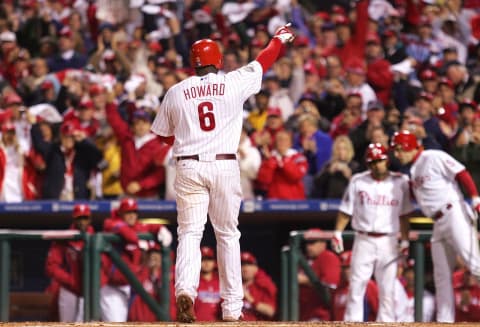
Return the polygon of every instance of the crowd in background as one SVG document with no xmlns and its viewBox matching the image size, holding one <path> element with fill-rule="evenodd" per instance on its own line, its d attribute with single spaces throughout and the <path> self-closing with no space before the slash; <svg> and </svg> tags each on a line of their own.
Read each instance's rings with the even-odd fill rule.
<svg viewBox="0 0 480 327">
<path fill-rule="evenodd" d="M 408 129 L 420 139 L 424 147 L 448 151 L 468 167 L 477 184 L 480 180 L 479 162 L 480 122 L 477 104 L 480 100 L 480 4 L 474 0 L 406 0 L 266 1 L 72 0 L 8 0 L 0 6 L 0 121 L 2 134 L 0 152 L 0 200 L 10 202 L 38 199 L 113 199 L 127 195 L 147 199 L 174 199 L 173 183 L 174 171 L 171 147 L 159 141 L 150 131 L 150 124 L 165 93 L 173 84 L 193 74 L 189 64 L 189 47 L 196 40 L 207 37 L 216 40 L 224 51 L 224 72 L 228 73 L 253 59 L 278 26 L 290 21 L 297 35 L 293 46 L 284 49 L 282 56 L 265 76 L 262 91 L 245 103 L 243 137 L 238 151 L 245 199 L 275 199 L 340 198 L 352 174 L 365 169 L 364 154 L 370 141 L 388 145 L 389 138 L 397 129 Z M 406 171 L 392 156 L 390 163 L 393 170 Z"/>
</svg>

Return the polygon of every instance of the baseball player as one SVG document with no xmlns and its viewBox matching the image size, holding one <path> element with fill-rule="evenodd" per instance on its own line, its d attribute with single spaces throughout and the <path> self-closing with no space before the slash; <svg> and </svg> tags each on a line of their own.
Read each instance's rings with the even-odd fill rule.
<svg viewBox="0 0 480 327">
<path fill-rule="evenodd" d="M 278 29 L 266 48 L 261 51 L 255 60 L 240 68 L 225 74 L 217 74 L 222 66 L 222 54 L 217 43 L 209 39 L 202 39 L 192 45 L 190 54 L 191 64 L 197 75 L 186 79 L 171 87 L 164 96 L 151 130 L 171 143 L 174 136 L 173 154 L 176 159 L 176 177 L 175 184 L 177 208 L 178 238 L 176 273 L 177 319 L 180 322 L 194 322 L 193 302 L 197 295 L 201 262 L 200 244 L 208 213 L 214 229 L 217 241 L 217 253 L 223 320 L 236 322 L 241 316 L 243 297 L 241 275 L 238 215 L 242 196 L 241 191 L 239 167 L 236 156 L 242 127 L 243 103 L 252 95 L 260 91 L 262 81 L 262 77 L 278 57 L 283 45 L 293 40 L 294 35 L 286 25 Z"/>
<path fill-rule="evenodd" d="M 115 244 L 116 250 L 119 251 L 122 258 L 127 264 L 132 272 L 139 273 L 141 269 L 142 250 L 148 250 L 148 242 L 139 240 L 137 233 L 148 232 L 156 234 L 158 240 L 164 246 L 170 246 L 172 239 L 172 235 L 165 226 L 159 225 L 148 225 L 138 222 L 138 204 L 136 200 L 132 198 L 125 198 L 121 200 L 118 210 L 114 211 L 112 217 L 105 220 L 103 228 L 105 232 L 112 232 L 118 234 L 124 241 L 125 243 Z M 102 256 L 102 284 L 104 284 L 100 290 L 100 300 L 102 320 L 106 322 L 126 322 L 128 314 L 128 307 L 130 295 L 130 286 L 126 278 L 107 256 Z"/>
<path fill-rule="evenodd" d="M 420 208 L 425 215 L 431 217 L 434 221 L 431 243 L 432 261 L 433 261 L 437 308 L 436 320 L 440 322 L 455 322 L 455 307 L 452 277 L 456 261 L 456 255 L 459 255 L 474 276 L 480 277 L 480 261 L 476 223 L 477 215 L 480 208 L 480 197 L 471 176 L 464 166 L 448 154 L 439 150 L 423 150 L 414 135 L 404 130 L 395 133 L 390 144 L 394 154 L 402 164 L 411 164 L 410 171 L 412 191 Z M 471 207 L 466 204 L 460 187 L 462 187 L 471 200 Z"/>
<path fill-rule="evenodd" d="M 351 263 L 352 251 L 345 251 L 340 254 L 341 266 L 342 266 L 340 284 L 334 292 L 332 300 L 333 308 L 332 320 L 337 321 L 343 321 L 345 313 L 349 288 L 349 284 L 351 273 L 350 267 Z M 367 283 L 364 301 L 364 310 L 366 321 L 375 321 L 377 315 L 379 302 L 378 295 L 378 286 L 371 278 Z"/>
<path fill-rule="evenodd" d="M 83 254 L 84 242 L 80 240 L 75 241 L 71 241 L 53 242 L 49 250 L 46 265 L 46 271 L 47 275 L 60 285 L 58 297 L 58 304 L 59 318 L 60 322 L 82 322 L 84 313 L 82 280 L 83 272 Z M 78 204 L 74 206 L 72 216 L 74 221 L 70 228 L 71 229 L 93 234 L 94 230 L 90 225 L 91 221 L 91 212 L 90 207 L 86 204 Z"/>
<path fill-rule="evenodd" d="M 216 263 L 214 251 L 211 247 L 203 246 L 201 248 L 202 259 L 201 264 L 201 269 L 199 285 L 197 292 L 198 295 L 194 305 L 194 310 L 199 321 L 216 321 L 221 319 L 221 309 L 220 304 L 221 300 L 219 286 L 219 277 L 216 268 Z"/>
<path fill-rule="evenodd" d="M 344 321 L 364 321 L 363 312 L 363 302 L 366 286 L 373 273 L 379 288 L 379 308 L 376 321 L 387 322 L 395 322 L 394 293 L 394 288 L 397 271 L 397 259 L 399 255 L 399 248 L 397 244 L 397 237 L 400 230 L 402 239 L 400 246 L 402 252 L 407 251 L 409 246 L 408 239 L 408 218 L 403 217 L 414 210 L 409 195 L 408 178 L 402 174 L 388 171 L 387 149 L 379 143 L 370 143 L 366 152 L 366 162 L 369 170 L 353 175 L 341 201 L 332 243 L 334 250 L 339 253 L 343 251 L 342 232 L 352 218 L 352 227 L 356 232 L 352 252 L 350 287 Z"/>
</svg>

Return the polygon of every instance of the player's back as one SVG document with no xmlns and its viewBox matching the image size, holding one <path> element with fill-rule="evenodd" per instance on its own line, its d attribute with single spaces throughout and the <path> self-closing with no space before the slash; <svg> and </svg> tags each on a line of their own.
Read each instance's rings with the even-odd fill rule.
<svg viewBox="0 0 480 327">
<path fill-rule="evenodd" d="M 159 115 L 165 114 L 168 118 L 170 127 L 175 139 L 173 150 L 174 156 L 201 154 L 237 153 L 243 119 L 243 104 L 249 96 L 259 91 L 261 85 L 262 69 L 258 62 L 253 62 L 248 65 L 227 74 L 216 74 L 212 73 L 202 76 L 193 76 L 173 86 L 167 93 L 159 110 Z M 155 124 L 161 122 L 154 122 L 154 128 L 157 132 Z"/>
</svg>

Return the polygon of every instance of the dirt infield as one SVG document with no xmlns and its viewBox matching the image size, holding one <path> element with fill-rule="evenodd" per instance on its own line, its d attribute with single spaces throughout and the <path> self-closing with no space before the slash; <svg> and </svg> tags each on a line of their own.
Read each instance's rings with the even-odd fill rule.
<svg viewBox="0 0 480 327">
<path fill-rule="evenodd" d="M 467 327 L 480 326 L 480 322 L 476 323 L 456 323 L 452 324 L 442 323 L 378 323 L 374 322 L 362 323 L 338 322 L 254 322 L 224 323 L 220 322 L 212 323 L 203 323 L 185 324 L 169 322 L 147 323 L 106 323 L 102 322 L 74 323 L 24 322 L 10 323 L 0 323 L 0 327 L 52 327 L 67 326 L 90 327 L 137 327 L 141 326 L 150 327 L 173 327 L 182 326 L 187 327 L 206 326 L 225 327 L 240 326 L 245 327 L 252 326 L 256 327 L 260 326 L 283 327 L 292 327 L 297 326 L 301 327 L 316 326 L 342 327 L 349 326 L 416 326 L 414 327 L 421 326 L 462 326 Z"/>
</svg>

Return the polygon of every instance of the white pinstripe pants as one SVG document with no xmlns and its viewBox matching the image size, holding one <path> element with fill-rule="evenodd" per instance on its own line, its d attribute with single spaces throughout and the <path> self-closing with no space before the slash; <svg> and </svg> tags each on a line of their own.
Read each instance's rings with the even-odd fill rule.
<svg viewBox="0 0 480 327">
<path fill-rule="evenodd" d="M 175 184 L 177 206 L 178 238 L 177 258 L 175 273 L 176 278 L 175 282 L 176 296 L 182 293 L 196 299 L 201 265 L 200 245 L 208 213 L 215 233 L 217 244 L 217 256 L 220 281 L 220 295 L 223 299 L 222 310 L 224 317 L 239 318 L 243 304 L 243 293 L 241 272 L 238 221 L 238 215 L 242 196 L 241 191 L 239 166 L 237 160 L 220 160 L 207 162 L 192 160 L 181 160 L 176 163 L 177 169 Z"/>
</svg>

